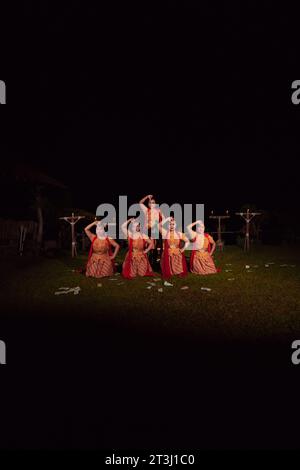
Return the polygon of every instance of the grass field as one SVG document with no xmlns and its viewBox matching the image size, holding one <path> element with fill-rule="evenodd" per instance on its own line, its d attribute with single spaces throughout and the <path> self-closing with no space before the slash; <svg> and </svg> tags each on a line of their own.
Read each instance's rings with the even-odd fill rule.
<svg viewBox="0 0 300 470">
<path fill-rule="evenodd" d="M 5 275 L 1 289 L 1 303 L 5 314 L 12 315 L 15 310 L 31 311 L 41 316 L 49 312 L 54 315 L 82 315 L 100 320 L 108 316 L 119 324 L 147 326 L 164 330 L 186 332 L 190 334 L 202 333 L 224 337 L 274 337 L 300 333 L 300 250 L 277 247 L 254 247 L 250 253 L 246 255 L 239 247 L 227 247 L 224 252 L 215 254 L 216 264 L 222 269 L 219 274 L 204 277 L 190 274 L 185 278 L 175 278 L 171 279 L 172 287 L 165 287 L 159 273 L 155 282 L 150 277 L 128 281 L 123 279 L 119 273 L 112 278 L 98 280 L 85 277 L 77 270 L 85 264 L 86 256 L 82 255 L 73 260 L 68 254 L 54 259 L 41 259 L 15 258 L 13 260 L 1 259 L 2 271 Z M 78 295 L 73 294 L 59 295 L 53 294 L 61 287 L 77 287 L 81 289 Z M 121 253 L 118 260 L 120 270 L 124 253 Z M 202 290 L 201 287 L 210 288 L 210 291 Z"/>
</svg>

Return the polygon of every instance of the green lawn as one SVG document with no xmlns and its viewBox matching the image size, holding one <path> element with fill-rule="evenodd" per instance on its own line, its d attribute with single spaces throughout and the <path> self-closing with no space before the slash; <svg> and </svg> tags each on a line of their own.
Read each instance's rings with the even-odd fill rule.
<svg viewBox="0 0 300 470">
<path fill-rule="evenodd" d="M 216 264 L 223 270 L 219 274 L 203 277 L 190 274 L 185 278 L 175 278 L 170 281 L 174 287 L 164 287 L 161 278 L 148 290 L 149 283 L 154 281 L 150 278 L 144 278 L 131 281 L 124 280 L 119 274 L 110 279 L 95 279 L 87 278 L 76 270 L 85 263 L 86 256 L 80 256 L 74 260 L 67 255 L 54 259 L 41 259 L 15 258 L 13 260 L 1 259 L 2 274 L 6 276 L 2 283 L 0 296 L 4 314 L 13 315 L 13 310 L 35 311 L 39 316 L 49 312 L 54 315 L 70 315 L 75 314 L 94 317 L 100 319 L 110 313 L 112 319 L 120 323 L 124 322 L 128 325 L 140 325 L 191 333 L 205 333 L 226 338 L 261 337 L 273 337 L 285 335 L 300 336 L 300 254 L 299 249 L 275 247 L 253 247 L 251 253 L 245 254 L 239 247 L 226 247 L 225 252 L 215 254 Z M 77 287 L 81 288 L 80 294 L 53 295 L 60 287 Z M 200 287 L 208 287 L 212 291 L 203 291 Z M 122 259 L 118 259 L 120 270 Z M 162 287 L 163 293 L 157 290 Z M 181 290 L 185 286 L 189 287 L 185 290 Z"/>
</svg>

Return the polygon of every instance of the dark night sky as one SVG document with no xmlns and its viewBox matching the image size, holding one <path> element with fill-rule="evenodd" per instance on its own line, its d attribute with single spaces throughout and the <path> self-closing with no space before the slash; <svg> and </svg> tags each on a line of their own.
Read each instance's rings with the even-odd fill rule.
<svg viewBox="0 0 300 470">
<path fill-rule="evenodd" d="M 38 167 L 66 183 L 71 189 L 75 206 L 94 210 L 99 203 L 114 201 L 119 194 L 127 194 L 132 202 L 151 192 L 162 202 L 203 202 L 210 206 L 238 208 L 245 202 L 255 202 L 260 208 L 298 206 L 296 162 L 299 156 L 300 144 L 298 136 L 300 109 L 290 103 L 291 83 L 297 76 L 296 20 L 291 13 L 268 2 L 251 2 L 251 6 L 237 6 L 235 2 L 206 5 L 186 2 L 184 9 L 175 2 L 165 2 L 168 7 L 155 11 L 124 7 L 104 10 L 102 6 L 88 7 L 83 1 L 65 2 L 60 11 L 43 1 L 39 11 L 31 9 L 28 3 L 16 26 L 25 31 L 24 40 L 11 45 L 19 60 L 9 61 L 8 83 L 11 102 L 6 118 L 6 130 L 2 136 L 3 154 Z"/>
</svg>

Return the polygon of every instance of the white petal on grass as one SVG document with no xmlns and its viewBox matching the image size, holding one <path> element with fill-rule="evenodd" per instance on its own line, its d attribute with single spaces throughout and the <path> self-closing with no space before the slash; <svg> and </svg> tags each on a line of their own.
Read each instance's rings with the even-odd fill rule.
<svg viewBox="0 0 300 470">
<path fill-rule="evenodd" d="M 210 288 L 204 287 L 201 287 L 201 290 L 209 292 L 213 289 Z"/>
<path fill-rule="evenodd" d="M 169 287 L 173 287 L 173 284 L 170 283 L 166 281 L 164 282 L 164 286 Z"/>
<path fill-rule="evenodd" d="M 247 269 L 250 269 L 250 265 L 245 265 L 246 270 Z"/>
<path fill-rule="evenodd" d="M 159 288 L 158 291 L 159 292 L 163 293 L 161 292 L 163 292 L 163 288 Z"/>
<path fill-rule="evenodd" d="M 180 288 L 182 289 L 180 290 L 186 290 L 190 288 L 188 286 L 184 286 Z"/>
<path fill-rule="evenodd" d="M 152 289 L 152 286 L 147 286 L 146 289 Z"/>
</svg>

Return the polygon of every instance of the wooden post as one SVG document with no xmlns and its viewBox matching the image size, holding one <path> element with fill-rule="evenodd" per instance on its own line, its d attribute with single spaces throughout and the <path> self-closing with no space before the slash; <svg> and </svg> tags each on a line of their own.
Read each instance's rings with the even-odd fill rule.
<svg viewBox="0 0 300 470">
<path fill-rule="evenodd" d="M 230 218 L 230 216 L 228 214 L 228 209 L 226 212 L 226 215 L 213 215 L 213 211 L 212 211 L 210 216 L 208 217 L 211 219 L 217 219 L 218 221 L 218 227 L 217 231 L 218 237 L 216 244 L 219 249 L 222 250 L 223 248 L 223 243 L 221 235 L 222 234 L 221 227 L 221 220 Z"/>
<path fill-rule="evenodd" d="M 246 222 L 246 230 L 244 244 L 244 251 L 249 251 L 250 249 L 250 223 L 253 218 L 258 215 L 261 215 L 261 213 L 255 212 L 250 212 L 248 208 L 246 212 L 236 213 L 236 215 L 240 215 Z"/>
<path fill-rule="evenodd" d="M 73 212 L 71 216 L 64 217 L 60 217 L 60 219 L 67 221 L 71 226 L 71 249 L 72 257 L 78 256 L 77 255 L 76 237 L 75 232 L 75 224 L 81 219 L 86 218 L 83 216 L 75 216 Z"/>
</svg>

